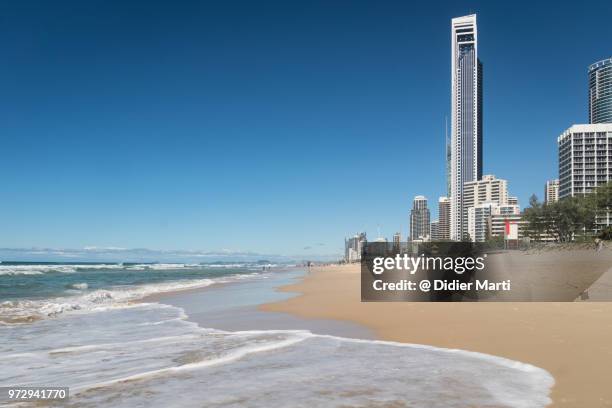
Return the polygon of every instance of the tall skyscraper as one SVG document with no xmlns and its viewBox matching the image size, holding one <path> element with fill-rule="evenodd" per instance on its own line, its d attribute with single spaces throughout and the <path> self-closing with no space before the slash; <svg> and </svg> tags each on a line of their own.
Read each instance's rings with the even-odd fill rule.
<svg viewBox="0 0 612 408">
<path fill-rule="evenodd" d="M 452 19 L 451 82 L 452 86 L 451 93 L 451 195 L 451 240 L 461 240 L 467 232 L 462 210 L 464 208 L 463 197 L 464 183 L 480 180 L 482 172 L 482 65 L 478 57 L 476 15 L 469 15 Z"/>
<path fill-rule="evenodd" d="M 604 123 L 612 123 L 612 57 L 590 65 L 588 69 L 589 79 L 589 121 L 591 124 Z"/>
<path fill-rule="evenodd" d="M 545 185 L 544 198 L 544 204 L 551 204 L 557 202 L 559 197 L 559 179 L 552 180 L 547 180 Z"/>
<path fill-rule="evenodd" d="M 438 240 L 450 240 L 450 199 L 447 197 L 440 197 L 438 201 L 438 219 L 439 223 L 438 228 Z"/>
<path fill-rule="evenodd" d="M 413 201 L 413 207 L 410 216 L 410 240 L 429 240 L 430 236 L 430 212 L 427 206 L 427 199 L 423 196 L 416 196 Z"/>
</svg>

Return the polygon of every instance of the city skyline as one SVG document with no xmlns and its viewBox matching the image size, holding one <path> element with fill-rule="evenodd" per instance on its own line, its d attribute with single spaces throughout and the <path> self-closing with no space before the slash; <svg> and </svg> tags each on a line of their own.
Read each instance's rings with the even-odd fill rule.
<svg viewBox="0 0 612 408">
<path fill-rule="evenodd" d="M 483 67 L 478 55 L 478 41 L 477 14 L 465 15 L 451 19 L 451 141 L 445 133 L 446 177 L 448 197 L 440 196 L 439 201 L 450 199 L 450 237 L 444 238 L 440 233 L 440 223 L 437 218 L 432 220 L 429 237 L 414 233 L 421 228 L 423 221 L 414 215 L 419 200 L 426 204 L 427 200 L 422 196 L 415 197 L 410 219 L 410 240 L 442 240 L 483 242 L 493 237 L 505 236 L 510 228 L 509 223 L 516 224 L 518 232 L 515 239 L 522 238 L 521 231 L 525 223 L 517 197 L 509 195 L 507 180 L 499 179 L 492 175 L 483 175 L 482 128 L 483 97 L 482 93 Z M 558 138 L 558 179 L 546 180 L 542 204 L 553 204 L 561 198 L 586 195 L 612 180 L 612 57 L 588 65 L 588 102 L 589 124 L 574 124 Z M 612 225 L 610 212 L 596 216 L 597 229 Z M 437 216 L 445 218 L 441 206 Z M 529 199 L 537 197 L 535 193 Z"/>
<path fill-rule="evenodd" d="M 87 246 L 203 250 L 229 249 L 284 254 L 342 253 L 337 238 L 353 231 L 375 231 L 380 224 L 384 236 L 408 231 L 406 212 L 413 195 L 446 196 L 444 122 L 449 113 L 449 52 L 448 25 L 450 18 L 476 11 L 481 34 L 479 53 L 485 62 L 484 172 L 509 180 L 512 192 L 524 206 L 532 193 L 540 194 L 543 181 L 556 177 L 556 137 L 573 123 L 587 123 L 586 94 L 587 66 L 609 56 L 610 26 L 593 10 L 604 3 L 593 2 L 590 11 L 566 7 L 530 6 L 530 13 L 521 13 L 520 7 L 478 3 L 411 6 L 389 1 L 384 8 L 357 2 L 350 7 L 306 5 L 298 16 L 280 5 L 237 15 L 230 7 L 186 3 L 170 12 L 152 3 L 146 13 L 135 3 L 42 5 L 5 7 L 6 23 L 2 29 L 8 41 L 2 83 L 6 100 L 3 128 L 3 199 L 0 205 L 1 247 L 83 248 Z M 541 24 L 543 16 L 593 24 L 590 32 L 563 38 L 563 27 Z M 344 185 L 366 169 L 361 185 L 377 189 L 367 196 Z M 542 76 L 552 55 L 566 55 L 570 50 L 573 59 Z M 519 157 L 525 167 L 513 171 Z M 534 105 L 540 110 L 532 120 Z M 239 24 L 226 24 L 233 17 Z M 371 27 L 366 33 L 356 27 Z"/>
<path fill-rule="evenodd" d="M 427 199 L 420 195 L 415 197 L 410 215 L 410 231 L 409 240 L 415 241 L 445 240 L 483 242 L 493 237 L 506 236 L 510 229 L 510 223 L 515 224 L 517 233 L 514 239 L 523 238 L 521 232 L 525 224 L 517 198 L 509 195 L 507 180 L 497 178 L 493 175 L 482 175 L 483 161 L 482 146 L 483 140 L 482 127 L 483 97 L 482 93 L 483 67 L 478 55 L 478 41 L 477 14 L 465 15 L 451 19 L 451 142 L 445 133 L 446 177 L 448 197 L 440 196 L 439 201 L 450 199 L 450 234 L 446 237 L 440 234 L 440 221 L 436 218 L 430 223 L 429 209 L 425 219 L 418 211 L 427 208 Z M 543 198 L 545 205 L 553 204 L 562 198 L 587 195 L 612 180 L 612 63 L 612 57 L 588 65 L 588 102 L 589 124 L 574 124 L 558 137 L 558 179 L 546 180 Z M 611 226 L 611 214 L 607 212 L 596 216 L 596 229 Z M 426 218 L 429 234 L 420 234 Z M 441 205 L 437 217 L 445 219 Z M 504 229 L 500 228 L 502 223 L 506 223 Z"/>
</svg>

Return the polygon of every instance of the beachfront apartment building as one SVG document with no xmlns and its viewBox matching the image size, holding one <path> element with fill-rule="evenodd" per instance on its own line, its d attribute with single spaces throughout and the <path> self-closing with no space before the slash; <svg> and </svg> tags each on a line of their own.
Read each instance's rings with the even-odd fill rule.
<svg viewBox="0 0 612 408">
<path fill-rule="evenodd" d="M 507 180 L 498 178 L 494 175 L 484 175 L 481 180 L 465 183 L 464 188 L 464 207 L 466 208 L 486 202 L 493 202 L 499 205 L 504 205 L 508 204 L 509 195 L 508 194 L 508 184 Z M 517 201 L 515 197 L 513 201 Z"/>
<path fill-rule="evenodd" d="M 589 194 L 597 187 L 612 181 L 612 124 L 598 123 L 600 124 L 578 124 L 572 126 L 561 134 L 557 139 L 558 147 L 559 180 L 559 199 Z M 604 226 L 612 225 L 612 213 L 598 215 L 596 223 L 598 229 Z"/>
<path fill-rule="evenodd" d="M 482 79 L 483 74 L 482 65 L 478 57 L 478 36 L 476 14 L 453 18 L 451 22 L 451 147 L 450 192 L 451 209 L 450 214 L 450 238 L 454 240 L 462 240 L 466 231 L 466 220 L 463 215 L 464 203 L 464 185 L 468 182 L 480 180 L 482 173 Z"/>
<path fill-rule="evenodd" d="M 499 237 L 508 238 L 511 233 L 513 225 L 516 225 L 516 237 L 511 239 L 522 240 L 525 236 L 525 231 L 527 222 L 523 219 L 518 205 L 500 206 L 498 213 L 491 215 L 489 227 L 490 237 Z"/>
<path fill-rule="evenodd" d="M 470 208 L 475 208 L 481 204 L 492 203 L 498 206 L 508 205 L 508 193 L 507 180 L 497 178 L 493 175 L 486 175 L 480 180 L 465 183 L 463 194 L 463 211 L 464 222 L 467 227 L 469 220 L 468 220 Z M 466 232 L 473 238 L 468 228 Z M 481 209 L 480 211 L 485 211 Z"/>
<path fill-rule="evenodd" d="M 567 197 L 587 194 L 597 187 L 612 180 L 612 124 L 578 124 L 572 126 L 561 134 L 557 139 L 558 147 L 559 181 L 559 200 Z"/>
<path fill-rule="evenodd" d="M 512 204 L 499 205 L 498 203 L 491 201 L 478 204 L 468 209 L 468 219 L 467 223 L 469 236 L 472 242 L 484 242 L 491 237 L 500 236 L 505 236 L 508 228 L 508 224 L 518 224 L 518 239 L 522 238 L 523 224 L 519 206 Z"/>
<path fill-rule="evenodd" d="M 552 180 L 547 180 L 545 184 L 544 195 L 544 204 L 551 204 L 557 202 L 559 198 L 559 179 Z"/>
<path fill-rule="evenodd" d="M 490 202 L 475 205 L 468 208 L 467 215 L 467 238 L 474 242 L 485 242 L 489 237 L 489 220 L 493 211 L 492 208 L 497 204 Z"/>
</svg>

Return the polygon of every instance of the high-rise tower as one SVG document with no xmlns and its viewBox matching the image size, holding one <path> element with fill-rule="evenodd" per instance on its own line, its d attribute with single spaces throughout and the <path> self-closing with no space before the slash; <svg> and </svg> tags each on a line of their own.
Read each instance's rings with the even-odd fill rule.
<svg viewBox="0 0 612 408">
<path fill-rule="evenodd" d="M 451 240 L 462 240 L 467 232 L 466 226 L 462 215 L 464 183 L 480 180 L 482 173 L 482 65 L 478 57 L 476 15 L 469 15 L 452 19 L 451 83 L 452 87 L 451 108 L 451 222 Z"/>
<path fill-rule="evenodd" d="M 606 123 L 612 123 L 612 57 L 590 65 L 588 69 L 589 75 L 589 121 L 591 124 Z"/>
</svg>

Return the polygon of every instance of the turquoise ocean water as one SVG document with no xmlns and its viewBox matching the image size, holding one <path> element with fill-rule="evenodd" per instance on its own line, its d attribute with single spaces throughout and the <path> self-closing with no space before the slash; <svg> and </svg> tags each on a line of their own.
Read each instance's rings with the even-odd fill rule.
<svg viewBox="0 0 612 408">
<path fill-rule="evenodd" d="M 70 401 L 48 405 L 74 407 L 346 407 L 545 407 L 549 401 L 548 394 L 554 381 L 546 371 L 530 365 L 485 354 L 416 345 L 318 335 L 305 330 L 270 330 L 226 331 L 200 326 L 189 320 L 183 308 L 152 302 L 135 302 L 149 295 L 169 291 L 207 287 L 198 296 L 211 296 L 210 310 L 212 314 L 216 303 L 232 303 L 230 299 L 213 295 L 216 285 L 240 284 L 243 293 L 274 285 L 260 285 L 263 279 L 274 279 L 288 272 L 275 264 L 264 270 L 262 264 L 113 264 L 1 263 L 0 271 L 0 386 L 70 386 Z M 13 406 L 1 398 L 0 406 Z"/>
<path fill-rule="evenodd" d="M 264 270 L 278 267 L 267 263 L 242 263 L 185 264 L 133 263 L 55 263 L 1 262 L 0 267 L 0 320 L 33 320 L 43 317 L 56 316 L 68 310 L 88 310 L 113 305 L 118 305 L 141 298 L 147 295 L 168 291 L 202 287 L 246 279 L 256 279 L 265 277 Z"/>
</svg>

